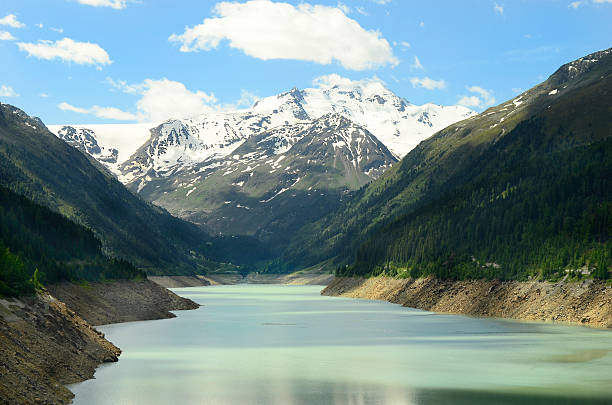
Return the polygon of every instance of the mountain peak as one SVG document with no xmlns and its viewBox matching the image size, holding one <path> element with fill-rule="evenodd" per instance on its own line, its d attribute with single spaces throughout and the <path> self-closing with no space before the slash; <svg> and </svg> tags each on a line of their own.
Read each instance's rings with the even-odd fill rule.
<svg viewBox="0 0 612 405">
<path fill-rule="evenodd" d="M 578 80 L 586 75 L 590 72 L 596 70 L 601 70 L 601 74 L 606 76 L 609 75 L 612 67 L 612 63 L 608 63 L 612 58 L 612 48 L 608 48 L 608 49 L 592 53 L 588 55 L 575 60 L 560 67 L 549 79 L 549 83 L 556 85 L 566 84 L 573 81 Z M 599 79 L 603 77 L 596 77 L 593 79 Z"/>
</svg>

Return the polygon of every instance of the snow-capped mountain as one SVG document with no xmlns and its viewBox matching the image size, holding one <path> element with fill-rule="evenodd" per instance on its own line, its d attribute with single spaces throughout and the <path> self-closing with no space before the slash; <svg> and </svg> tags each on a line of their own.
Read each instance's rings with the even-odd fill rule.
<svg viewBox="0 0 612 405">
<path fill-rule="evenodd" d="M 384 144 L 397 158 L 402 157 L 424 139 L 448 125 L 477 114 L 465 107 L 428 104 L 420 106 L 414 105 L 399 97 L 378 81 L 364 81 L 322 86 L 303 90 L 296 89 L 274 96 L 261 99 L 250 109 L 241 111 L 208 113 L 187 119 L 172 119 L 156 127 L 144 124 L 80 126 L 72 126 L 81 131 L 89 129 L 88 133 L 102 148 L 118 150 L 117 164 L 113 164 L 103 159 L 98 159 L 117 174 L 121 182 L 130 185 L 137 184 L 140 191 L 153 178 L 171 176 L 205 162 L 229 155 L 250 137 L 272 129 L 301 123 L 307 124 L 327 114 L 336 113 L 364 127 Z M 57 135 L 62 126 L 50 126 L 51 130 Z M 86 150 L 88 139 L 80 140 L 82 150 Z M 113 132 L 121 135 L 112 136 Z"/>
<path fill-rule="evenodd" d="M 104 165 L 117 175 L 121 175 L 117 167 L 135 153 L 135 151 L 149 139 L 151 135 L 150 130 L 156 125 L 151 123 L 141 123 L 139 124 L 103 124 L 81 125 L 48 125 L 48 129 L 59 138 L 63 139 L 73 146 L 82 151 L 88 151 L 92 144 L 97 144 L 101 150 L 106 151 L 117 150 L 117 159 L 115 163 L 110 163 L 106 161 L 97 159 Z M 71 139 L 65 139 L 66 135 Z M 75 135 L 68 135 L 73 132 Z M 61 131 L 64 135 L 59 135 Z M 92 154 L 96 159 L 98 157 Z M 105 153 L 102 156 L 109 154 Z"/>
<path fill-rule="evenodd" d="M 209 113 L 188 119 L 170 120 L 151 130 L 151 137 L 133 156 L 122 164 L 120 180 L 126 184 L 138 183 L 141 190 L 152 177 L 170 176 L 211 159 L 229 155 L 247 139 L 262 132 L 274 128 L 302 123 L 307 124 L 327 114 L 333 113 L 341 115 L 362 126 L 375 136 L 397 157 L 402 157 L 424 139 L 454 122 L 473 116 L 474 112 L 464 107 L 454 106 L 447 107 L 431 104 L 416 106 L 397 96 L 378 82 L 354 82 L 350 85 L 314 88 L 303 90 L 293 89 L 288 92 L 259 100 L 250 110 L 219 113 Z"/>
<path fill-rule="evenodd" d="M 327 213 L 338 205 L 347 193 L 360 187 L 379 176 L 397 160 L 393 154 L 368 130 L 338 114 L 328 114 L 312 122 L 281 126 L 253 135 L 228 155 L 215 157 L 169 176 L 162 176 L 132 185 L 146 199 L 165 208 L 174 214 L 202 225 L 215 233 L 253 235 L 263 240 L 277 238 Z"/>
<path fill-rule="evenodd" d="M 98 143 L 95 134 L 92 130 L 85 128 L 77 128 L 70 126 L 63 126 L 57 131 L 56 135 L 67 143 L 83 152 L 87 153 L 102 163 L 106 164 L 109 167 L 117 163 L 118 155 L 118 150 L 114 148 L 109 148 L 101 147 Z"/>
<path fill-rule="evenodd" d="M 414 105 L 396 95 L 379 82 L 371 81 L 368 82 L 353 82 L 349 85 L 337 85 L 319 88 L 311 88 L 303 90 L 294 89 L 286 93 L 260 100 L 253 106 L 252 112 L 264 114 L 269 111 L 290 112 L 298 119 L 315 119 L 329 113 L 337 113 L 365 127 L 390 149 L 397 157 L 403 157 L 419 143 L 441 129 L 453 123 L 477 114 L 473 110 L 460 106 L 443 106 L 432 104 L 427 104 L 420 106 Z"/>
<path fill-rule="evenodd" d="M 120 180 L 128 185 L 137 182 L 144 184 L 150 178 L 162 176 L 168 176 L 208 160 L 228 155 L 250 137 L 273 127 L 287 123 L 282 114 L 277 113 L 268 115 L 239 112 L 205 114 L 195 118 L 179 120 L 175 119 L 166 122 L 151 130 L 151 136 L 120 168 L 121 175 Z"/>
</svg>

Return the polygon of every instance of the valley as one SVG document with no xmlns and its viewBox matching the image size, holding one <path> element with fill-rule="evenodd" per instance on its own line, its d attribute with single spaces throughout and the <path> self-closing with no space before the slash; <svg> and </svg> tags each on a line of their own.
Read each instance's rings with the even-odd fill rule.
<svg viewBox="0 0 612 405">
<path fill-rule="evenodd" d="M 116 377 L 107 373 L 114 367 L 99 368 L 100 382 L 75 385 L 76 403 L 111 403 L 138 391 L 148 370 L 159 371 L 145 386 L 176 369 L 185 379 L 172 381 L 174 389 L 203 376 L 210 396 L 224 403 L 276 402 L 285 395 L 311 403 L 338 399 L 342 404 L 362 401 L 440 403 L 458 393 L 465 403 L 557 402 L 560 395 L 572 403 L 604 403 L 612 395 L 600 376 L 608 368 L 610 348 L 605 331 L 558 325 L 463 318 L 455 315 L 575 324 L 605 329 L 612 327 L 612 125 L 612 49 L 604 49 L 563 64 L 544 81 L 497 105 L 488 91 L 475 85 L 466 89 L 484 98 L 446 106 L 430 103 L 416 105 L 395 94 L 379 79 L 350 80 L 333 74 L 313 80 L 313 88 L 294 89 L 244 104 L 201 108 L 202 100 L 216 98 L 199 91 L 191 114 L 163 116 L 95 107 L 85 109 L 61 103 L 59 109 L 80 114 L 129 117 L 130 124 L 48 125 L 13 104 L 0 104 L 0 403 L 69 403 L 74 396 L 66 386 L 92 378 L 98 364 L 117 362 L 121 351 L 96 326 L 125 342 L 130 352 Z M 521 359 L 553 373 L 559 363 L 578 365 L 551 378 L 532 375 L 535 384 L 513 374 L 484 386 L 468 378 L 460 384 L 430 384 L 434 379 L 461 380 L 459 364 L 437 358 L 444 367 L 420 374 L 406 364 L 431 364 L 417 349 L 435 358 L 437 345 L 486 379 L 489 367 L 524 372 Z M 141 110 L 154 82 L 131 86 L 106 79 L 117 90 L 143 96 L 137 104 Z M 236 365 L 250 355 L 269 366 L 263 386 L 255 363 L 243 370 Z M 460 356 L 462 345 L 494 359 L 486 366 Z M 413 88 L 445 89 L 446 82 L 412 77 Z M 536 335 L 542 358 L 514 347 L 512 341 L 528 347 L 535 342 L 521 333 Z M 586 347 L 583 351 L 568 348 L 549 334 L 559 333 Z M 225 361 L 242 380 L 225 379 L 219 369 Z M 214 390 L 216 378 L 245 390 Z M 321 364 L 333 383 L 327 385 L 313 372 Z M 334 361 L 360 368 L 355 379 Z M 178 395 L 193 403 L 198 394 L 187 388 Z M 495 357 L 499 346 L 509 349 L 515 357 Z M 409 308 L 390 307 L 356 298 L 395 303 Z M 351 393 L 365 382 L 371 387 L 353 398 Z M 298 373 L 303 358 L 318 360 Z M 272 392 L 275 382 L 286 388 L 281 394 Z M 397 380 L 397 374 L 414 381 L 413 386 Z M 294 379 L 282 377 L 290 363 Z M 393 362 L 403 349 L 412 355 Z M 425 70 L 416 57 L 413 70 Z M 105 397 L 108 386 L 122 386 Z M 172 401 L 162 395 L 148 401 Z M 392 341 L 379 330 L 392 330 Z M 444 366 L 460 374 L 449 377 Z M 365 361 L 354 353 L 367 353 Z"/>
</svg>

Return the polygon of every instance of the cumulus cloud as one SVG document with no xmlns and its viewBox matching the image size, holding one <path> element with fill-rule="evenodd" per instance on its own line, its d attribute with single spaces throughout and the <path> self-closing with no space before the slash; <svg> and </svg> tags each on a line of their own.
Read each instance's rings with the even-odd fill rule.
<svg viewBox="0 0 612 405">
<path fill-rule="evenodd" d="M 385 65 L 396 65 L 400 62 L 394 55 L 390 45 L 380 32 L 362 28 L 356 21 L 348 17 L 340 8 L 302 3 L 296 6 L 286 3 L 267 0 L 251 0 L 244 3 L 230 2 L 221 2 L 214 7 L 215 17 L 204 19 L 203 23 L 186 29 L 183 34 L 169 36 L 170 41 L 180 43 L 180 51 L 185 52 L 205 51 L 216 49 L 222 41 L 227 40 L 230 47 L 241 50 L 249 56 L 264 60 L 285 59 L 308 61 L 320 64 L 330 64 L 335 60 L 347 69 L 358 70 L 370 69 Z"/>
<path fill-rule="evenodd" d="M 15 38 L 10 32 L 4 31 L 0 31 L 0 40 L 7 41 L 11 40 L 15 40 Z"/>
<path fill-rule="evenodd" d="M 25 24 L 21 23 L 14 14 L 10 14 L 2 18 L 0 18 L 0 25 L 4 25 L 9 26 L 13 28 L 21 28 L 25 27 Z"/>
<path fill-rule="evenodd" d="M 0 97 L 17 97 L 20 95 L 16 93 L 12 87 L 5 85 L 1 85 L 0 88 Z"/>
<path fill-rule="evenodd" d="M 434 80 L 428 77 L 419 78 L 417 77 L 413 77 L 409 79 L 411 83 L 414 88 L 423 88 L 428 90 L 443 89 L 446 87 L 446 82 L 443 80 Z"/>
<path fill-rule="evenodd" d="M 216 104 L 217 100 L 214 95 L 201 91 L 191 91 L 182 83 L 169 80 L 165 78 L 158 80 L 146 79 L 143 83 L 129 84 L 124 81 L 107 78 L 107 82 L 114 88 L 123 92 L 139 96 L 135 106 L 136 113 L 126 112 L 116 108 L 96 106 L 89 108 L 76 107 L 65 102 L 58 105 L 59 109 L 85 114 L 93 114 L 98 117 L 116 120 L 148 122 L 161 122 L 171 118 L 185 118 L 220 109 Z M 243 94 L 242 98 L 234 106 L 239 106 L 250 101 L 250 94 Z"/>
<path fill-rule="evenodd" d="M 187 89 L 183 83 L 172 81 L 165 78 L 159 80 L 146 79 L 140 87 L 140 93 L 142 97 L 137 101 L 137 106 L 141 120 L 156 121 L 161 121 L 171 117 L 176 118 L 183 118 L 199 114 L 213 110 L 212 104 L 216 102 L 215 96 L 198 90 L 194 92 Z"/>
<path fill-rule="evenodd" d="M 112 63 L 107 52 L 97 44 L 86 42 L 78 42 L 68 38 L 55 41 L 42 40 L 37 43 L 25 43 L 21 42 L 17 44 L 20 50 L 28 53 L 28 55 L 41 59 L 48 60 L 59 59 L 65 62 L 72 62 L 84 65 L 107 65 Z"/>
<path fill-rule="evenodd" d="M 123 111 L 117 108 L 112 107 L 108 107 L 94 106 L 90 108 L 85 108 L 77 107 L 65 102 L 63 102 L 57 105 L 61 110 L 74 112 L 82 114 L 92 114 L 99 118 L 103 118 L 115 120 L 124 121 L 136 120 L 137 116 L 128 112 Z"/>
<path fill-rule="evenodd" d="M 115 9 L 124 9 L 126 6 L 127 0 L 77 0 L 80 4 L 92 6 L 97 7 L 109 7 Z"/>
<path fill-rule="evenodd" d="M 462 96 L 458 103 L 460 105 L 467 106 L 465 107 L 482 108 L 492 106 L 496 101 L 491 91 L 483 88 L 479 86 L 472 86 L 467 88 L 467 90 L 474 94 L 466 96 Z"/>
</svg>

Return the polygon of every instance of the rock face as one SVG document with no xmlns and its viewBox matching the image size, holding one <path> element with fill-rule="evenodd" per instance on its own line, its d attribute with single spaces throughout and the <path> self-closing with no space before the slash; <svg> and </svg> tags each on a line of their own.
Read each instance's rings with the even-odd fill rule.
<svg viewBox="0 0 612 405">
<path fill-rule="evenodd" d="M 198 308 L 197 304 L 190 300 L 179 297 L 164 288 L 149 281 L 119 281 L 110 283 L 95 283 L 84 286 L 65 283 L 51 286 L 50 290 L 67 301 L 68 305 L 48 293 L 12 300 L 0 300 L 0 404 L 14 405 L 29 404 L 69 404 L 74 395 L 64 386 L 92 378 L 98 365 L 104 362 L 117 362 L 121 350 L 105 339 L 103 335 L 91 326 L 115 322 L 170 318 L 176 316 L 168 311 Z"/>
<path fill-rule="evenodd" d="M 90 155 L 102 163 L 111 166 L 117 163 L 118 155 L 118 150 L 115 148 L 110 148 L 108 149 L 100 146 L 97 141 L 95 134 L 92 130 L 85 128 L 77 128 L 70 126 L 64 126 L 59 130 L 57 132 L 57 136 L 65 142 L 81 151 Z"/>
<path fill-rule="evenodd" d="M 64 304 L 47 293 L 39 296 L 7 301 L 0 299 L 0 404 L 68 404 L 74 395 L 63 385 L 79 382 L 93 377 L 96 368 L 101 362 L 116 361 L 121 351 L 107 340 L 84 320 Z"/>
<path fill-rule="evenodd" d="M 612 286 L 591 280 L 573 283 L 523 282 L 511 281 L 507 282 L 478 280 L 479 281 L 443 281 L 432 278 L 416 279 L 397 279 L 386 277 L 366 278 L 336 278 L 322 291 L 322 295 L 383 300 L 409 307 L 430 311 L 470 315 L 475 316 L 507 318 L 525 320 L 548 321 L 581 324 L 597 327 L 612 328 Z"/>
</svg>

